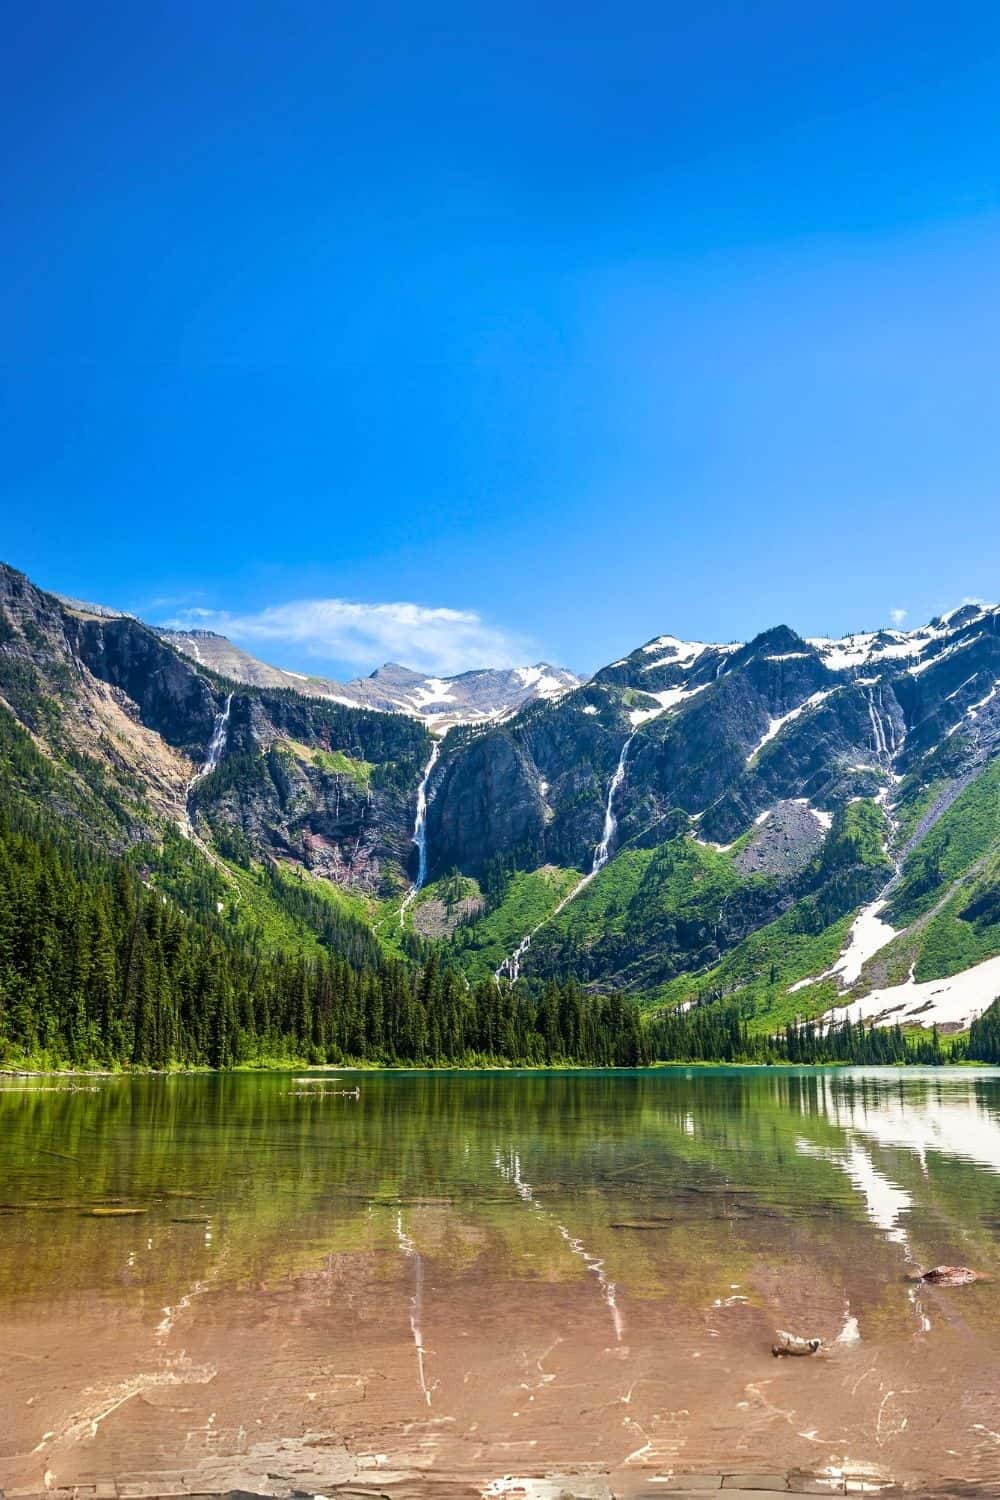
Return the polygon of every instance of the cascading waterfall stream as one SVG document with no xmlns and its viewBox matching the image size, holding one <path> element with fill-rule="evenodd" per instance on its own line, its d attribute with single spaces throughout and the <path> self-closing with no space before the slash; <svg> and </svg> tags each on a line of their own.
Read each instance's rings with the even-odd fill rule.
<svg viewBox="0 0 1000 1500">
<path fill-rule="evenodd" d="M 231 710 L 234 693 L 230 692 L 227 697 L 223 709 L 216 715 L 204 762 L 191 779 L 186 787 L 185 804 L 188 827 L 185 831 L 190 833 L 192 827 L 190 817 L 189 805 L 192 792 L 201 781 L 217 768 L 226 745 Z"/>
<path fill-rule="evenodd" d="M 595 848 L 590 875 L 592 879 L 608 862 L 610 843 L 617 829 L 617 819 L 614 812 L 614 800 L 624 778 L 628 752 L 638 730 L 633 730 L 632 734 L 625 740 L 616 768 L 609 785 L 602 836 L 601 840 Z"/>
<path fill-rule="evenodd" d="M 885 708 L 882 685 L 878 685 L 876 702 L 876 687 L 868 687 L 865 696 L 873 736 L 875 752 L 880 761 L 891 763 L 900 747 L 897 741 L 896 729 L 891 712 Z"/>
<path fill-rule="evenodd" d="M 224 708 L 217 717 L 213 729 L 213 733 L 209 743 L 206 759 L 195 780 L 201 780 L 216 768 L 220 760 L 226 742 L 233 698 L 234 694 L 230 692 L 227 696 Z"/>
<path fill-rule="evenodd" d="M 531 943 L 533 936 L 567 907 L 607 864 L 610 856 L 610 846 L 617 830 L 618 821 L 614 811 L 615 798 L 624 778 L 629 749 L 638 731 L 634 729 L 624 743 L 616 768 L 609 783 L 601 841 L 594 848 L 591 870 L 564 896 L 553 910 L 523 938 L 520 944 L 500 965 L 494 973 L 494 978 L 497 983 L 504 977 L 512 984 L 516 983 L 520 975 L 521 962 Z"/>
<path fill-rule="evenodd" d="M 427 842 L 426 827 L 427 805 L 427 791 L 430 779 L 439 757 L 442 741 L 435 739 L 417 791 L 416 813 L 412 841 L 418 852 L 418 866 L 416 878 L 404 898 L 399 911 L 400 928 L 405 926 L 405 912 L 426 882 L 427 870 Z"/>
</svg>

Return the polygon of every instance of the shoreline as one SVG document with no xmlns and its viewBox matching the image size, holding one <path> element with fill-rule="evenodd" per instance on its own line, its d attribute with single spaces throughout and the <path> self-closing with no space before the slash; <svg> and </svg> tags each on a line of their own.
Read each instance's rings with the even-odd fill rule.
<svg viewBox="0 0 1000 1500">
<path fill-rule="evenodd" d="M 520 1063 L 482 1065 L 455 1063 L 429 1064 L 385 1064 L 381 1063 L 311 1064 L 292 1061 L 270 1064 L 242 1064 L 220 1070 L 205 1066 L 159 1068 L 124 1067 L 120 1069 L 96 1069 L 52 1067 L 0 1067 L 0 1079 L 92 1079 L 162 1078 L 204 1076 L 215 1077 L 255 1074 L 277 1075 L 311 1073 L 319 1077 L 334 1074 L 394 1073 L 448 1074 L 509 1074 L 574 1073 L 625 1074 L 674 1070 L 708 1070 L 715 1069 L 778 1072 L 817 1072 L 825 1070 L 848 1070 L 905 1072 L 913 1067 L 940 1073 L 942 1069 L 994 1070 L 998 1065 L 967 1058 L 956 1061 L 945 1059 L 940 1063 L 900 1062 L 866 1063 L 837 1060 L 818 1062 L 756 1062 L 716 1060 L 660 1060 L 637 1067 L 609 1065 L 562 1063 L 542 1064 Z"/>
</svg>

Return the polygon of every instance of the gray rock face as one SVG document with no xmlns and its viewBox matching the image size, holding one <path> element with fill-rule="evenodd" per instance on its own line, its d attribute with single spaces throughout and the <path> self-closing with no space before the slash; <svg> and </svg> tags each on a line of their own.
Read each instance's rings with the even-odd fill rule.
<svg viewBox="0 0 1000 1500">
<path fill-rule="evenodd" d="M 308 698 L 287 689 L 232 686 L 176 650 L 166 639 L 134 618 L 64 602 L 35 588 L 22 574 L 0 566 L 0 691 L 18 720 L 50 745 L 55 762 L 80 751 L 104 782 L 94 809 L 114 799 L 119 823 L 114 842 L 158 834 L 161 815 L 186 825 L 187 818 L 222 851 L 244 860 L 280 859 L 375 893 L 390 894 L 407 882 L 416 784 L 428 752 L 428 733 L 417 721 Z M 200 775 L 227 700 L 230 705 L 215 769 Z M 170 780 L 151 800 L 150 774 Z"/>
<path fill-rule="evenodd" d="M 817 816 L 806 800 L 780 801 L 769 811 L 734 860 L 737 870 L 745 876 L 764 875 L 786 878 L 801 872 L 820 851 L 830 822 Z"/>
<path fill-rule="evenodd" d="M 201 758 L 209 741 L 222 696 L 205 679 L 190 670 L 185 662 L 153 633 L 132 617 L 104 618 L 78 618 L 70 615 L 66 620 L 66 636 L 72 652 L 93 675 L 123 692 L 138 708 L 142 722 L 171 744 Z"/>
<path fill-rule="evenodd" d="M 473 875 L 499 854 L 527 867 L 549 862 L 585 869 L 600 832 L 608 782 L 624 739 L 639 720 L 619 796 L 619 845 L 660 843 L 666 821 L 679 810 L 698 820 L 701 836 L 722 844 L 733 842 L 767 809 L 803 798 L 828 814 L 854 797 L 874 797 L 949 738 L 974 736 L 991 754 L 1000 720 L 1000 698 L 982 703 L 1000 678 L 1000 611 L 971 609 L 910 635 L 884 632 L 839 643 L 810 643 L 782 625 L 743 646 L 715 647 L 663 637 L 596 674 L 591 683 L 550 706 L 529 708 L 496 729 L 451 736 L 427 818 L 432 870 L 456 866 Z"/>
<path fill-rule="evenodd" d="M 507 669 L 480 669 L 449 677 L 434 678 L 395 663 L 387 663 L 367 677 L 341 683 L 324 677 L 296 672 L 264 664 L 218 633 L 200 630 L 183 631 L 160 628 L 156 632 L 185 656 L 234 681 L 262 687 L 285 688 L 308 697 L 326 698 L 344 705 L 416 716 L 441 731 L 455 725 L 502 718 L 533 701 L 558 698 L 579 685 L 581 680 L 568 670 L 545 663 Z"/>
<path fill-rule="evenodd" d="M 207 824 L 220 846 L 235 831 L 254 854 L 300 865 L 312 872 L 376 895 L 390 895 L 407 883 L 413 852 L 411 842 L 416 786 L 427 752 L 428 736 L 413 720 L 351 709 L 290 693 L 259 690 L 233 694 L 226 754 L 216 771 L 197 786 L 194 798 L 195 815 Z"/>
<path fill-rule="evenodd" d="M 662 635 L 583 682 L 546 665 L 433 679 L 392 663 L 356 683 L 339 684 L 266 666 L 215 634 L 155 631 L 130 616 L 46 594 L 14 570 L 0 566 L 0 697 L 66 772 L 58 794 L 73 814 L 101 821 L 102 835 L 124 844 L 189 816 L 205 841 L 233 858 L 287 863 L 382 896 L 401 890 L 416 872 L 412 838 L 417 790 L 430 750 L 429 725 L 446 736 L 427 788 L 427 849 L 431 879 L 454 869 L 468 876 L 551 865 L 589 872 L 603 834 L 612 779 L 629 742 L 613 802 L 610 859 L 626 849 L 652 853 L 630 922 L 575 949 L 564 934 L 542 931 L 531 944 L 530 973 L 578 974 L 596 985 L 655 986 L 681 970 L 711 964 L 730 946 L 801 901 L 815 929 L 875 895 L 887 876 L 877 834 L 865 857 L 837 843 L 845 809 L 857 798 L 887 809 L 897 858 L 911 850 L 1000 750 L 1000 608 L 970 605 L 913 632 L 878 631 L 832 640 L 807 640 L 782 624 L 743 644 L 711 644 Z M 717 901 L 696 899 L 706 869 L 683 864 L 690 837 L 726 848 L 746 835 Z M 976 921 L 994 920 L 995 884 L 971 888 L 966 905 Z M 452 919 L 429 910 L 430 927 L 446 940 Z M 218 762 L 200 777 L 213 736 L 221 733 Z M 693 899 L 679 900 L 677 887 L 690 879 Z"/>
<path fill-rule="evenodd" d="M 607 785 L 630 727 L 627 718 L 612 704 L 601 715 L 589 715 L 587 690 L 557 705 L 534 705 L 508 724 L 485 732 L 449 735 L 428 808 L 428 841 L 431 875 L 455 867 L 475 876 L 497 855 L 511 857 L 526 869 L 550 862 L 587 870 L 602 828 Z"/>
</svg>

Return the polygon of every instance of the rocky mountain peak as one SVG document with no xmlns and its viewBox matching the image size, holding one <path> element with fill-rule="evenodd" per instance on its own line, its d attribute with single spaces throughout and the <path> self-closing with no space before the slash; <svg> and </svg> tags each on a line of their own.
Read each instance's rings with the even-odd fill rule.
<svg viewBox="0 0 1000 1500">
<path fill-rule="evenodd" d="M 756 636 L 745 646 L 740 654 L 746 661 L 756 656 L 773 657 L 814 655 L 814 650 L 805 639 L 787 625 L 781 624 L 767 629 Z"/>
<path fill-rule="evenodd" d="M 368 680 L 386 684 L 414 684 L 426 679 L 418 672 L 399 663 L 393 662 L 388 662 L 383 664 L 370 673 Z"/>
</svg>

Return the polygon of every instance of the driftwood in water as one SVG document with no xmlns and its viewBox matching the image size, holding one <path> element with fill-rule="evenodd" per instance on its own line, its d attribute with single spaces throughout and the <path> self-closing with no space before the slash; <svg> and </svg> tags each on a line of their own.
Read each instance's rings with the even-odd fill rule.
<svg viewBox="0 0 1000 1500">
<path fill-rule="evenodd" d="M 772 1345 L 772 1353 L 775 1357 L 790 1356 L 807 1356 L 817 1353 L 822 1345 L 822 1340 L 816 1337 L 810 1338 L 802 1338 L 778 1329 L 776 1342 Z"/>
</svg>

